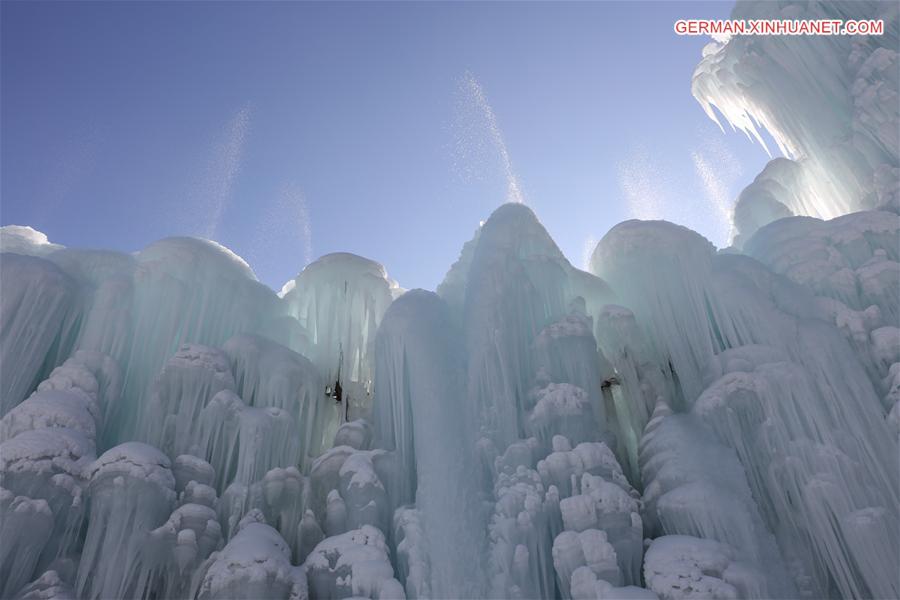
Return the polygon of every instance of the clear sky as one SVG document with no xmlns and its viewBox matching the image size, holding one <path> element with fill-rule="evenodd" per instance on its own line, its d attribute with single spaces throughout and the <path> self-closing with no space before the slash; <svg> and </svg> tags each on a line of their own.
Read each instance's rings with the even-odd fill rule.
<svg viewBox="0 0 900 600">
<path fill-rule="evenodd" d="M 164 236 L 191 234 L 214 238 L 247 259 L 262 281 L 277 289 L 310 259 L 334 251 L 350 251 L 380 261 L 402 286 L 434 289 L 480 222 L 512 195 L 530 204 L 572 263 L 581 266 L 585 249 L 618 222 L 631 217 L 661 217 L 690 226 L 722 246 L 728 235 L 723 210 L 769 160 L 764 151 L 737 132 L 721 133 L 690 95 L 690 78 L 706 39 L 675 36 L 672 25 L 677 18 L 726 18 L 732 2 L 460 3 L 197 3 L 2 2 L 0 42 L 0 223 L 31 225 L 63 245 L 135 251 Z"/>
</svg>

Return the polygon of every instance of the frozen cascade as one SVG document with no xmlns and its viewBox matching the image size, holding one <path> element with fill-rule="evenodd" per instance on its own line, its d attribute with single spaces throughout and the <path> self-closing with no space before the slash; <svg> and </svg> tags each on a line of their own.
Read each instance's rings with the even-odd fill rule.
<svg viewBox="0 0 900 600">
<path fill-rule="evenodd" d="M 56 264 L 76 282 L 82 314 L 75 346 L 82 350 L 99 352 L 119 360 L 125 357 L 132 342 L 131 331 L 134 297 L 134 281 L 137 262 L 134 256 L 118 252 L 101 250 L 63 249 L 47 255 L 48 260 Z"/>
<path fill-rule="evenodd" d="M 5 372 L 15 375 L 3 377 L 3 413 L 23 400 L 28 389 L 67 359 L 73 349 L 104 353 L 122 367 L 121 398 L 117 410 L 107 415 L 106 421 L 115 425 L 116 439 L 110 439 L 107 445 L 133 438 L 140 433 L 137 427 L 151 383 L 167 361 L 183 342 L 217 346 L 237 332 L 276 334 L 286 314 L 275 293 L 258 282 L 246 262 L 215 242 L 191 238 L 167 238 L 131 256 L 117 252 L 60 249 L 44 252 L 40 243 L 42 258 L 4 252 L 2 256 L 3 298 L 0 308 L 0 344 Z M 23 334 L 16 325 L 41 323 L 48 331 Z M 34 250 L 31 245 L 4 244 L 18 250 Z M 4 227 L 4 239 L 11 237 Z"/>
<path fill-rule="evenodd" d="M 166 238 L 134 254 L 61 247 L 30 227 L 0 227 L 0 596 L 14 598 L 420 598 L 459 597 L 587 599 L 790 598 L 898 597 L 900 377 L 900 187 L 896 3 L 858 2 L 739 2 L 735 18 L 884 18 L 884 36 L 749 36 L 720 39 L 705 49 L 692 85 L 703 107 L 760 140 L 767 129 L 787 156 L 773 159 L 740 195 L 734 209 L 732 247 L 719 252 L 702 236 L 672 223 L 628 221 L 611 228 L 592 253 L 591 274 L 571 267 L 530 208 L 502 205 L 476 231 L 436 291 L 403 291 L 376 261 L 340 252 L 311 263 L 278 294 L 258 282 L 247 262 L 217 243 L 193 238 Z"/>
<path fill-rule="evenodd" d="M 348 253 L 336 253 L 324 256 L 310 264 L 287 287 L 283 299 L 289 314 L 296 318 L 305 329 L 312 345 L 310 359 L 319 371 L 326 385 L 333 386 L 339 379 L 349 403 L 354 410 L 353 418 L 365 417 L 370 405 L 370 396 L 374 370 L 372 351 L 378 326 L 393 298 L 401 292 L 397 284 L 389 278 L 383 266 L 371 260 Z"/>
<path fill-rule="evenodd" d="M 615 377 L 604 382 L 604 399 L 611 398 L 607 405 L 615 415 L 614 424 L 617 437 L 617 450 L 631 481 L 638 485 L 640 478 L 638 460 L 638 446 L 642 433 L 661 394 L 667 389 L 663 372 L 660 366 L 652 360 L 650 350 L 631 310 L 615 304 L 603 305 L 597 320 L 597 340 L 604 354 L 609 357 L 615 372 Z"/>
<path fill-rule="evenodd" d="M 396 452 L 400 478 L 397 502 L 416 504 L 418 525 L 422 531 L 428 580 L 417 585 L 426 585 L 431 597 L 478 597 L 484 593 L 478 556 L 486 541 L 483 522 L 479 515 L 478 481 L 472 477 L 476 457 L 468 450 L 474 447 L 467 425 L 466 405 L 459 401 L 464 397 L 462 340 L 446 305 L 435 293 L 414 289 L 396 300 L 387 311 L 376 339 L 376 383 L 373 415 L 378 444 Z"/>
<path fill-rule="evenodd" d="M 130 411 L 142 404 L 151 382 L 165 362 L 183 342 L 218 347 L 236 333 L 260 331 L 278 312 L 276 295 L 257 281 L 250 267 L 238 256 L 216 243 L 192 238 L 169 238 L 151 245 L 137 254 L 138 265 L 134 275 L 133 339 L 127 362 L 129 368 L 125 387 Z"/>
<path fill-rule="evenodd" d="M 740 597 L 771 598 L 796 598 L 796 592 L 789 579 L 784 560 L 772 534 L 765 524 L 735 452 L 722 444 L 694 418 L 687 415 L 674 415 L 664 403 L 660 402 L 648 427 L 641 446 L 642 470 L 645 485 L 643 513 L 648 533 L 654 536 L 687 536 L 715 541 L 730 549 L 729 556 L 739 559 L 756 573 L 752 588 L 744 591 Z"/>
<path fill-rule="evenodd" d="M 593 318 L 586 316 L 583 302 L 575 304 L 569 314 L 545 327 L 536 337 L 533 345 L 535 364 L 539 380 L 571 385 L 582 389 L 591 408 L 594 419 L 589 428 L 605 433 L 610 424 L 606 412 L 606 405 L 602 389 L 614 376 L 613 367 L 598 347 L 593 331 Z M 559 431 L 575 442 L 572 435 Z"/>
<path fill-rule="evenodd" d="M 0 286 L 3 290 L 3 299 L 0 305 L 0 353 L 4 374 L 0 390 L 0 411 L 4 414 L 27 397 L 42 377 L 43 370 L 64 360 L 70 350 L 79 312 L 76 303 L 76 283 L 54 264 L 46 259 L 4 252 L 0 257 Z"/>
<path fill-rule="evenodd" d="M 900 593 L 900 588 L 881 576 L 900 560 L 896 538 L 884 532 L 897 531 L 900 526 L 896 468 L 890 473 L 890 460 L 865 454 L 871 450 L 845 437 L 850 424 L 843 422 L 844 414 L 832 417 L 817 400 L 821 397 L 803 370 L 790 363 L 780 362 L 743 366 L 722 376 L 696 401 L 693 411 L 735 447 L 743 464 L 750 470 L 750 481 L 768 522 L 794 542 L 803 539 L 804 572 L 812 574 L 821 594 L 833 595 L 832 586 L 848 597 L 889 597 Z M 885 421 L 873 419 L 867 425 L 869 436 L 890 438 Z M 879 553 L 872 553 L 872 544 L 879 549 Z"/>
<path fill-rule="evenodd" d="M 773 270 L 812 290 L 824 316 L 838 327 L 862 360 L 875 387 L 885 394 L 889 393 L 890 383 L 882 384 L 896 360 L 884 346 L 900 347 L 900 334 L 891 334 L 882 327 L 900 323 L 900 254 L 897 241 L 900 230 L 900 215 L 882 211 L 864 211 L 843 216 L 827 221 L 798 217 L 780 220 L 762 228 L 748 241 L 745 250 Z M 895 403 L 885 401 L 885 409 L 889 412 Z"/>
<path fill-rule="evenodd" d="M 298 454 L 291 463 L 304 463 L 321 454 L 343 416 L 336 404 L 323 396 L 324 385 L 317 370 L 307 358 L 277 343 L 257 335 L 240 334 L 227 341 L 223 347 L 225 354 L 229 357 L 240 397 L 250 406 L 278 408 L 289 413 L 294 420 L 299 434 Z"/>
<path fill-rule="evenodd" d="M 87 405 L 95 421 L 96 443 L 98 449 L 105 449 L 109 447 L 114 434 L 106 424 L 111 423 L 114 427 L 117 422 L 116 418 L 121 405 L 122 383 L 122 369 L 111 357 L 97 351 L 81 349 L 75 351 L 64 363 L 53 370 L 48 378 L 38 385 L 37 392 L 55 390 L 67 391 L 85 395 L 91 400 Z"/>
<path fill-rule="evenodd" d="M 39 385 L 35 393 L 4 416 L 0 423 L 0 492 L 2 497 L 4 554 L 0 559 L 0 570 L 6 583 L 4 595 L 11 594 L 32 576 L 59 560 L 66 560 L 80 550 L 80 537 L 86 504 L 84 469 L 94 459 L 96 451 L 96 435 L 102 421 L 100 405 L 117 393 L 118 371 L 108 358 L 98 354 L 78 351 Z"/>
<path fill-rule="evenodd" d="M 196 457 L 182 455 L 177 458 L 173 465 L 178 505 L 164 524 L 150 532 L 144 554 L 156 557 L 158 564 L 155 585 L 163 598 L 186 597 L 190 591 L 192 578 L 196 570 L 222 543 L 222 530 L 215 511 L 216 499 L 215 494 L 207 484 L 212 481 L 212 468 L 208 463 Z"/>
<path fill-rule="evenodd" d="M 235 386 L 228 359 L 219 349 L 193 344 L 184 344 L 166 363 L 162 371 L 154 383 L 138 426 L 147 442 L 163 450 L 172 457 L 191 452 L 198 435 L 200 412 L 213 396 L 223 390 L 233 390 Z"/>
<path fill-rule="evenodd" d="M 577 271 L 571 267 L 530 209 L 520 204 L 505 204 L 495 211 L 481 229 L 466 277 L 464 316 L 465 349 L 468 355 L 468 395 L 475 407 L 475 416 L 482 431 L 505 447 L 525 433 L 524 417 L 531 404 L 528 397 L 536 375 L 536 363 L 530 346 L 545 327 L 568 314 L 570 304 L 586 286 L 582 279 L 572 276 Z M 606 290 L 603 282 L 596 282 L 595 290 Z"/>
<path fill-rule="evenodd" d="M 80 432 L 62 427 L 46 427 L 21 432 L 13 438 L 0 444 L 0 486 L 6 499 L 3 503 L 4 512 L 18 508 L 15 515 L 22 527 L 14 527 L 15 520 L 5 514 L 3 528 L 11 528 L 5 534 L 4 559 L 0 571 L 10 573 L 6 585 L 12 587 L 16 582 L 21 585 L 55 559 L 79 551 L 79 535 L 84 516 L 86 492 L 83 471 L 95 458 L 93 443 Z M 17 547 L 16 538 L 27 541 L 27 548 Z M 49 524 L 50 529 L 44 536 L 40 534 Z M 6 561 L 15 561 L 19 564 L 11 565 Z"/>
<path fill-rule="evenodd" d="M 150 594 L 154 573 L 160 566 L 163 557 L 148 551 L 145 546 L 151 536 L 152 531 L 167 521 L 175 502 L 175 483 L 170 460 L 157 449 L 139 442 L 128 442 L 108 450 L 86 469 L 85 475 L 90 481 L 90 512 L 84 548 L 78 570 L 76 590 L 80 598 L 141 598 Z"/>
<path fill-rule="evenodd" d="M 0 487 L 0 534 L 3 540 L 3 546 L 0 550 L 0 575 L 3 581 L 0 591 L 3 597 L 9 597 L 24 585 L 30 576 L 36 569 L 41 551 L 49 540 L 53 530 L 53 513 L 44 499 L 32 499 L 26 496 L 15 496 L 8 490 Z"/>
<path fill-rule="evenodd" d="M 715 248 L 705 238 L 686 228 L 663 221 L 642 221 L 630 220 L 613 227 L 598 243 L 591 260 L 591 270 L 611 284 L 644 329 L 650 360 L 664 368 L 668 389 L 656 391 L 679 401 L 682 386 L 687 397 L 696 397 L 702 390 L 701 372 L 720 344 L 720 334 L 710 322 L 711 303 L 716 300 L 708 288 Z"/>
<path fill-rule="evenodd" d="M 754 369 L 757 362 L 775 361 L 779 354 L 797 365 L 790 375 L 773 386 L 779 400 L 761 401 L 752 418 L 780 425 L 765 427 L 768 448 L 780 447 L 809 468 L 806 477 L 824 468 L 842 486 L 866 491 L 860 497 L 831 508 L 822 496 L 806 496 L 817 507 L 839 517 L 867 507 L 884 508 L 888 525 L 896 518 L 897 496 L 896 441 L 885 424 L 880 402 L 858 356 L 841 337 L 836 328 L 817 318 L 820 314 L 809 290 L 771 273 L 750 258 L 734 255 L 716 255 L 689 231 L 666 224 L 629 222 L 616 227 L 599 244 L 593 263 L 619 290 L 624 300 L 642 311 L 637 313 L 644 323 L 654 323 L 647 337 L 673 346 L 656 350 L 659 363 L 670 365 L 669 381 L 676 398 L 675 408 L 694 406 L 695 412 L 707 403 L 698 394 L 712 382 L 702 363 L 715 365 L 712 379 L 720 375 L 725 360 L 713 360 L 713 354 L 734 355 L 743 346 L 756 344 L 773 348 L 741 355 L 740 370 Z M 816 544 L 825 546 L 831 566 L 812 576 L 820 594 L 873 594 L 877 592 L 860 581 L 866 575 L 858 569 L 842 533 L 823 542 L 809 537 L 809 546 L 794 551 L 814 556 Z M 757 499 L 781 494 L 788 503 L 785 482 L 764 480 L 769 460 L 740 450 L 755 434 L 754 421 L 734 420 L 730 401 L 718 401 L 730 430 L 719 432 L 724 442 L 736 448 Z M 633 275 L 624 281 L 624 270 L 641 256 L 655 266 L 673 254 L 670 248 L 688 244 L 697 255 L 692 264 L 671 263 L 650 282 Z M 816 447 L 827 453 L 839 451 L 860 466 L 853 476 L 863 483 L 857 489 L 837 462 L 828 468 L 812 458 Z M 765 519 L 785 544 L 792 540 L 791 527 L 781 528 L 773 512 L 762 506 Z M 653 230 L 655 243 L 636 247 L 637 232 Z M 765 406 L 791 411 L 789 415 L 767 417 Z M 677 291 L 677 296 L 663 300 L 653 290 Z M 788 515 L 783 504 L 776 510 L 782 519 Z M 820 526 L 812 527 L 817 534 L 826 534 Z M 660 278 L 673 278 L 660 288 Z"/>
</svg>

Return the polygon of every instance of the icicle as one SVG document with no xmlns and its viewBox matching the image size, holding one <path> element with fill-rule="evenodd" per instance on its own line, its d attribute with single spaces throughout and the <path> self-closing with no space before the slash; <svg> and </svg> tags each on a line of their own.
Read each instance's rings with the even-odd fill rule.
<svg viewBox="0 0 900 600">
<path fill-rule="evenodd" d="M 247 405 L 261 408 L 272 407 L 287 411 L 293 417 L 297 434 L 299 455 L 294 462 L 305 464 L 307 460 L 321 453 L 340 419 L 340 415 L 333 409 L 331 401 L 323 396 L 323 383 L 316 369 L 309 360 L 284 346 L 255 335 L 238 335 L 227 341 L 223 347 L 231 362 L 237 386 L 236 390 Z"/>
<path fill-rule="evenodd" d="M 235 386 L 227 356 L 218 349 L 194 344 L 184 344 L 168 361 L 153 386 L 148 403 L 139 422 L 139 428 L 143 432 L 143 439 L 149 443 L 157 446 L 173 458 L 180 454 L 193 452 L 199 432 L 199 418 L 201 410 L 220 390 L 234 390 Z"/>
<path fill-rule="evenodd" d="M 324 256 L 307 266 L 297 277 L 293 288 L 282 298 L 288 313 L 296 318 L 308 333 L 312 346 L 310 358 L 327 384 L 332 384 L 341 372 L 341 385 L 349 390 L 352 382 L 362 387 L 354 400 L 357 406 L 353 417 L 365 417 L 368 410 L 374 367 L 372 352 L 376 331 L 383 315 L 399 290 L 396 283 L 389 279 L 383 266 L 371 260 L 348 253 L 337 253 Z"/>
<path fill-rule="evenodd" d="M 27 397 L 42 378 L 45 365 L 54 366 L 68 356 L 73 340 L 75 324 L 80 314 L 77 298 L 77 287 L 74 281 L 53 263 L 41 258 L 4 252 L 1 256 L 0 285 L 4 291 L 0 300 L 0 361 L 3 365 L 4 375 L 0 389 L 0 415 L 5 414 Z"/>
<path fill-rule="evenodd" d="M 144 598 L 151 595 L 154 573 L 160 566 L 161 556 L 146 550 L 144 546 L 153 530 L 165 523 L 171 513 L 175 500 L 175 481 L 171 471 L 169 459 L 156 448 L 137 442 L 129 442 L 112 448 L 99 457 L 85 472 L 90 481 L 91 508 L 88 529 L 78 573 L 76 588 L 79 598 L 92 599 L 114 597 Z"/>
</svg>

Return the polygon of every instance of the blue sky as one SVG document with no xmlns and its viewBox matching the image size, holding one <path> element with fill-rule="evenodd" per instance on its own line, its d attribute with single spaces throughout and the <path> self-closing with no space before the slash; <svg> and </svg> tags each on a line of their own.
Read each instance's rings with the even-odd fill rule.
<svg viewBox="0 0 900 600">
<path fill-rule="evenodd" d="M 731 2 L 459 3 L 2 3 L 0 96 L 0 224 L 29 224 L 63 245 L 135 251 L 164 236 L 186 234 L 213 237 L 247 259 L 262 281 L 277 289 L 310 259 L 332 251 L 351 251 L 382 262 L 403 287 L 435 288 L 483 218 L 508 198 L 511 179 L 571 261 L 581 266 L 584 249 L 618 222 L 633 216 L 662 217 L 691 226 L 719 244 L 728 236 L 722 209 L 757 174 L 769 157 L 740 133 L 721 133 L 690 95 L 690 78 L 706 39 L 675 36 L 672 23 L 679 18 L 726 18 Z"/>
</svg>

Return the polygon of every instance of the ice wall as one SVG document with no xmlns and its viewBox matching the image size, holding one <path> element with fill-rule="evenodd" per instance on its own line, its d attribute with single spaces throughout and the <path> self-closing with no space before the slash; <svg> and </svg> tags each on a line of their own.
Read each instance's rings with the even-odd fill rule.
<svg viewBox="0 0 900 600">
<path fill-rule="evenodd" d="M 593 253 L 589 273 L 572 268 L 529 207 L 502 205 L 479 228 L 435 292 L 401 290 L 379 263 L 349 254 L 330 254 L 311 264 L 277 294 L 259 283 L 246 262 L 213 241 L 167 238 L 134 254 L 60 247 L 29 227 L 0 227 L 0 596 L 19 598 L 575 598 L 894 598 L 900 596 L 900 480 L 900 174 L 897 155 L 897 10 L 896 3 L 741 3 L 735 18 L 884 18 L 883 37 L 750 37 L 721 40 L 706 49 L 692 86 L 703 107 L 761 140 L 764 127 L 788 156 L 774 159 L 736 199 L 734 247 L 719 252 L 701 235 L 669 222 L 627 221 L 606 232 Z"/>
<path fill-rule="evenodd" d="M 35 356 L 5 355 L 30 374 L 0 421 L 0 509 L 2 513 L 4 594 L 94 597 L 351 597 L 667 598 L 890 597 L 900 589 L 890 570 L 897 558 L 898 505 L 896 414 L 900 347 L 896 211 L 865 211 L 827 220 L 790 216 L 762 225 L 746 239 L 741 252 L 719 253 L 700 235 L 671 223 L 630 221 L 613 228 L 596 246 L 590 274 L 571 268 L 528 207 L 503 206 L 485 222 L 437 294 L 415 289 L 394 300 L 384 272 L 354 258 L 328 260 L 281 298 L 260 289 L 246 268 L 226 251 L 190 241 L 167 242 L 153 269 L 170 295 L 145 305 L 142 257 L 58 248 L 42 257 L 3 253 L 0 262 L 15 294 L 1 296 L 6 321 Z M 315 359 L 335 349 L 327 329 L 355 349 L 345 382 L 358 398 L 339 397 Z M 159 275 L 191 273 L 179 250 L 222 272 L 199 282 Z M 178 329 L 151 339 L 168 348 L 137 348 L 148 319 Z M 23 296 L 59 299 L 39 315 L 20 301 Z M 245 295 L 233 303 L 214 299 L 224 284 Z M 271 327 L 288 322 L 292 333 L 279 336 Z M 308 300 L 306 316 L 295 311 L 300 296 Z M 311 359 L 278 341 L 303 347 Z"/>
</svg>

